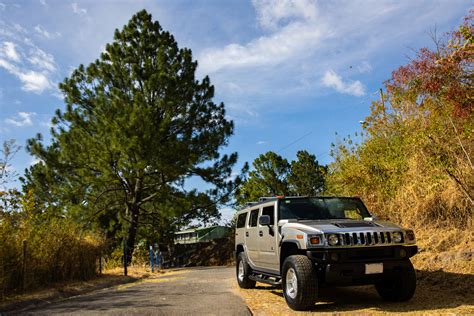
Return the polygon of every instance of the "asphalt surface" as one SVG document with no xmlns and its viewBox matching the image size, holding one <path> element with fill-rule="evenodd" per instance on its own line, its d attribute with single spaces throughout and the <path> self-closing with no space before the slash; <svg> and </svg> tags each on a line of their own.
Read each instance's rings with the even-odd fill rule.
<svg viewBox="0 0 474 316">
<path fill-rule="evenodd" d="M 192 268 L 146 279 L 142 281 L 100 290 L 84 295 L 73 297 L 63 301 L 50 304 L 35 309 L 23 310 L 18 314 L 27 315 L 49 315 L 53 314 L 82 315 L 251 315 L 250 311 L 242 299 L 232 291 L 235 286 L 235 268 L 229 267 L 204 267 L 202 268 Z"/>
</svg>

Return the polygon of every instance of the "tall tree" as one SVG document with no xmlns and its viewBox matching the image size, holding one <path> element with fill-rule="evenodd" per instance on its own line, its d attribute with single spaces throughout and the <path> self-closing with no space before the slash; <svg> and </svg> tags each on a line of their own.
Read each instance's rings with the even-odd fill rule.
<svg viewBox="0 0 474 316">
<path fill-rule="evenodd" d="M 315 156 L 304 150 L 297 152 L 297 160 L 291 162 L 291 172 L 288 178 L 288 183 L 293 194 L 304 196 L 314 196 L 321 193 L 324 189 L 325 181 L 326 167 L 320 165 Z"/>
<path fill-rule="evenodd" d="M 118 221 L 127 237 L 131 257 L 139 225 L 148 219 L 161 216 L 159 208 L 174 200 L 184 201 L 195 216 L 209 214 L 217 217 L 216 204 L 226 200 L 229 192 L 241 180 L 228 181 L 231 170 L 237 159 L 237 153 L 220 156 L 219 149 L 228 144 L 228 138 L 233 134 L 233 123 L 225 118 L 224 103 L 216 104 L 212 101 L 215 91 L 207 76 L 200 81 L 195 78 L 197 62 L 193 60 L 191 50 L 186 48 L 179 48 L 174 38 L 169 32 L 163 31 L 159 23 L 152 20 L 152 16 L 144 10 L 134 15 L 121 31 L 116 29 L 113 42 L 107 45 L 99 59 L 87 66 L 81 65 L 59 86 L 65 97 L 66 109 L 64 113 L 57 109 L 53 122 L 51 146 L 44 146 L 40 136 L 29 141 L 28 150 L 43 161 L 26 172 L 26 187 L 35 187 L 34 191 L 48 206 L 75 216 L 83 220 L 90 219 L 92 215 L 103 216 L 104 225 L 113 225 L 109 222 Z M 214 186 L 206 192 L 188 192 L 184 189 L 186 179 L 195 175 Z"/>
<path fill-rule="evenodd" d="M 259 197 L 267 196 L 288 195 L 303 195 L 314 196 L 319 194 L 325 189 L 325 175 L 327 170 L 326 166 L 319 165 L 315 156 L 304 150 L 297 152 L 297 160 L 289 162 L 279 155 L 271 151 L 261 155 L 253 161 L 253 168 L 248 177 L 237 191 L 235 196 L 237 204 L 241 206 L 250 201 L 257 201 Z"/>
<path fill-rule="evenodd" d="M 281 195 L 287 195 L 289 191 L 287 178 L 290 170 L 290 165 L 286 159 L 271 151 L 262 154 L 254 160 L 253 165 L 254 170 L 250 172 L 248 178 L 236 192 L 236 200 L 237 204 L 241 205 L 251 201 L 257 201 L 259 197 Z"/>
</svg>

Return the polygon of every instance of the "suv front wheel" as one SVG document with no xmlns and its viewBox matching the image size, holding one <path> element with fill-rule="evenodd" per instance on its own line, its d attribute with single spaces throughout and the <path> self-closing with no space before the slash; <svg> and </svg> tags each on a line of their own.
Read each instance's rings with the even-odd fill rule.
<svg viewBox="0 0 474 316">
<path fill-rule="evenodd" d="M 310 259 L 302 255 L 294 255 L 286 258 L 283 264 L 282 273 L 282 281 L 283 293 L 288 306 L 294 310 L 307 310 L 314 306 L 318 293 L 318 282 L 316 272 L 313 268 L 313 265 Z"/>
<path fill-rule="evenodd" d="M 256 284 L 256 281 L 250 279 L 249 277 L 251 274 L 251 269 L 246 260 L 246 258 L 244 252 L 240 252 L 237 257 L 236 272 L 237 280 L 240 287 L 245 289 L 254 288 Z"/>
</svg>

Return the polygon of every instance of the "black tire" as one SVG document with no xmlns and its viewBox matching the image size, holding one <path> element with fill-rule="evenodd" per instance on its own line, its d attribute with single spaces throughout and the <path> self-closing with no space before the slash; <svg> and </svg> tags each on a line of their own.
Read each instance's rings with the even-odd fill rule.
<svg viewBox="0 0 474 316">
<path fill-rule="evenodd" d="M 282 273 L 282 288 L 285 299 L 289 307 L 294 310 L 299 311 L 307 310 L 313 307 L 317 299 L 318 293 L 318 281 L 316 272 L 310 259 L 303 255 L 293 255 L 286 258 L 283 264 Z M 287 279 L 292 273 L 296 276 L 296 290 L 291 284 L 287 287 Z M 287 276 L 289 269 L 293 269 L 293 271 Z"/>
<path fill-rule="evenodd" d="M 238 255 L 237 259 L 236 268 L 236 273 L 237 281 L 240 287 L 246 289 L 254 288 L 256 284 L 256 281 L 250 279 L 249 276 L 251 275 L 252 271 L 250 267 L 247 262 L 244 252 L 240 252 Z M 239 278 L 239 266 L 241 263 L 243 270 L 243 276 L 242 274 Z"/>
<path fill-rule="evenodd" d="M 402 269 L 398 270 L 386 277 L 380 282 L 375 285 L 375 287 L 379 295 L 385 300 L 389 301 L 398 302 L 407 301 L 412 298 L 415 292 L 416 286 L 416 274 L 412 264 L 408 259 L 408 264 Z"/>
</svg>

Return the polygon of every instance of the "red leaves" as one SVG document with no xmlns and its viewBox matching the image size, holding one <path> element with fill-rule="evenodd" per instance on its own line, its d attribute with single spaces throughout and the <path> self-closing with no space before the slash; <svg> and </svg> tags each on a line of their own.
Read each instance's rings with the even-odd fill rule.
<svg viewBox="0 0 474 316">
<path fill-rule="evenodd" d="M 421 101 L 428 98 L 437 100 L 439 104 L 451 107 L 451 112 L 453 117 L 467 118 L 473 111 L 473 73 L 474 49 L 473 38 L 474 28 L 472 23 L 473 17 L 472 13 L 465 19 L 465 23 L 457 30 L 449 34 L 447 43 L 437 43 L 437 52 L 426 48 L 420 49 L 415 58 L 409 64 L 402 66 L 392 73 L 392 78 L 385 83 L 390 99 L 398 98 L 402 95 L 421 106 Z"/>
</svg>

